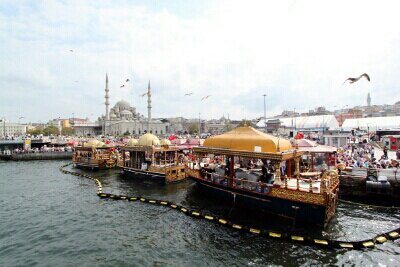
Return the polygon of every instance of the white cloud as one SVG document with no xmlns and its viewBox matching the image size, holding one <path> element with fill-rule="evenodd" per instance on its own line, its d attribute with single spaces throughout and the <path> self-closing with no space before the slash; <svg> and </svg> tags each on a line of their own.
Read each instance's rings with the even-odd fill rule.
<svg viewBox="0 0 400 267">
<path fill-rule="evenodd" d="M 15 16 L 0 11 L 0 72 L 0 114 L 13 118 L 23 115 L 32 120 L 46 120 L 57 116 L 68 117 L 75 111 L 76 116 L 97 116 L 103 112 L 104 76 L 108 71 L 112 90 L 112 103 L 122 98 L 134 103 L 142 114 L 146 112 L 146 102 L 137 96 L 146 90 L 150 78 L 153 90 L 153 116 L 174 116 L 197 117 L 199 112 L 205 117 L 219 117 L 224 113 L 236 118 L 261 116 L 263 112 L 263 92 L 268 94 L 268 115 L 286 109 L 306 110 L 317 105 L 333 106 L 363 104 L 369 90 L 375 103 L 391 103 L 396 101 L 397 84 L 395 80 L 399 72 L 400 19 L 396 13 L 400 6 L 397 2 L 339 1 L 225 1 L 209 2 L 193 17 L 182 17 L 171 9 L 156 9 L 149 6 L 136 6 L 123 3 L 104 2 L 99 6 L 80 1 L 64 3 L 46 1 L 39 5 L 15 4 L 18 10 Z M 365 72 L 371 74 L 372 82 L 361 81 L 353 86 L 341 85 L 348 76 L 355 76 Z M 128 77 L 132 77 L 133 84 L 120 90 L 119 86 Z M 194 91 L 194 96 L 183 97 L 184 92 Z M 200 97 L 213 94 L 207 101 L 201 102 Z"/>
</svg>

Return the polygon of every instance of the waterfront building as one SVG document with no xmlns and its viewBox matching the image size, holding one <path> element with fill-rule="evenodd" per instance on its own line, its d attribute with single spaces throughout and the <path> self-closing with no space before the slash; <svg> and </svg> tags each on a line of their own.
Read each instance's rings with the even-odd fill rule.
<svg viewBox="0 0 400 267">
<path fill-rule="evenodd" d="M 400 128 L 400 116 L 388 116 L 386 117 L 374 117 L 360 118 L 346 119 L 342 125 L 342 129 L 345 131 L 350 131 L 354 129 L 357 129 L 367 131 L 374 131 L 374 132 L 381 129 L 387 129 Z"/>
<path fill-rule="evenodd" d="M 323 144 L 327 145 L 328 146 L 332 146 L 338 148 L 342 147 L 349 143 L 349 142 L 351 139 L 351 134 L 337 131 L 329 131 L 327 134 L 323 135 Z"/>
<path fill-rule="evenodd" d="M 315 116 L 309 116 L 287 117 L 283 117 L 273 118 L 267 119 L 267 132 L 268 130 L 268 125 L 270 125 L 270 132 L 274 131 L 282 133 L 288 133 L 291 131 L 316 132 L 323 133 L 331 129 L 335 129 L 339 128 L 339 123 L 334 115 L 319 115 Z M 264 128 L 264 120 L 263 118 L 257 123 L 257 127 Z"/>
<path fill-rule="evenodd" d="M 0 137 L 4 138 L 4 137 L 8 136 L 21 135 L 26 134 L 26 125 L 17 123 L 10 122 L 3 118 L 4 119 L 0 119 Z"/>
<path fill-rule="evenodd" d="M 53 119 L 48 122 L 49 127 L 50 126 L 53 126 L 65 128 L 71 127 L 70 120 L 71 119 L 55 118 L 57 119 Z"/>
<path fill-rule="evenodd" d="M 206 126 L 206 132 L 207 132 L 214 135 L 215 134 L 221 134 L 227 131 L 230 124 L 230 120 L 228 119 L 223 115 L 220 119 L 215 119 L 207 121 Z"/>
<path fill-rule="evenodd" d="M 97 136 L 102 135 L 103 130 L 102 129 L 102 125 L 101 125 L 98 123 L 92 123 L 88 122 L 86 123 L 80 123 L 76 124 L 73 126 L 74 130 L 74 134 L 77 136 Z"/>
</svg>

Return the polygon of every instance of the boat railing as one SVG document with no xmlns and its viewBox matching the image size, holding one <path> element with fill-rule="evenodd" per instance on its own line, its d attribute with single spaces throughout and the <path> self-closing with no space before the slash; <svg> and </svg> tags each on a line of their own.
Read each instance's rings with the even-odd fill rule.
<svg viewBox="0 0 400 267">
<path fill-rule="evenodd" d="M 282 180 L 283 180 L 281 184 L 271 184 L 259 181 L 253 181 L 246 179 L 226 176 L 211 172 L 203 172 L 203 176 L 202 178 L 210 182 L 226 186 L 232 185 L 233 188 L 238 188 L 244 190 L 267 194 L 273 190 L 278 190 L 281 188 L 300 191 L 305 192 L 321 194 L 334 189 L 338 185 L 339 181 L 337 174 L 333 173 L 328 176 L 326 175 L 321 176 L 321 178 L 317 179 L 310 179 L 291 177 L 283 177 Z"/>
</svg>

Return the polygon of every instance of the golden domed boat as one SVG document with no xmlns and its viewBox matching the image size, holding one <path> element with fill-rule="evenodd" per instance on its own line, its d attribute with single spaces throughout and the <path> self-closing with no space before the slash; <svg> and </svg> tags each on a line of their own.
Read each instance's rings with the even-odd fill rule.
<svg viewBox="0 0 400 267">
<path fill-rule="evenodd" d="M 196 181 L 201 189 L 207 193 L 215 195 L 231 203 L 290 218 L 296 221 L 309 223 L 325 227 L 335 214 L 339 181 L 337 173 L 329 171 L 308 173 L 300 173 L 300 160 L 303 153 L 293 148 L 289 140 L 276 137 L 263 133 L 251 127 L 240 127 L 221 135 L 211 137 L 205 140 L 203 146 L 194 148 L 195 160 L 187 163 L 187 175 Z"/>
<path fill-rule="evenodd" d="M 116 146 L 107 145 L 104 143 L 95 139 L 92 139 L 85 143 L 81 147 L 76 147 L 73 156 L 73 163 L 75 167 L 82 168 L 86 168 L 94 170 L 105 169 L 112 168 L 116 166 L 118 158 L 118 152 L 115 147 Z"/>
<path fill-rule="evenodd" d="M 170 183 L 180 181 L 186 178 L 185 171 L 185 164 L 178 162 L 178 147 L 171 145 L 170 141 L 165 139 L 160 141 L 154 134 L 146 133 L 137 140 L 129 140 L 127 146 L 120 147 L 121 155 L 118 165 L 122 170 L 122 173 L 130 177 L 159 182 L 164 183 Z"/>
</svg>

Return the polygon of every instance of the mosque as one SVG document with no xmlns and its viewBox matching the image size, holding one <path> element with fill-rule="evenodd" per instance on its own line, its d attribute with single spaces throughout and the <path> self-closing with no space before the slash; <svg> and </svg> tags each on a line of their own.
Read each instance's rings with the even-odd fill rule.
<svg viewBox="0 0 400 267">
<path fill-rule="evenodd" d="M 131 106 L 127 101 L 121 100 L 116 103 L 113 108 L 109 109 L 110 104 L 109 99 L 108 75 L 106 73 L 105 98 L 105 114 L 98 118 L 98 124 L 102 126 L 103 135 L 121 135 L 125 134 L 136 135 L 140 135 L 144 133 L 151 133 L 157 135 L 164 135 L 168 133 L 169 127 L 168 123 L 157 120 L 151 119 L 151 92 L 150 81 L 149 81 L 147 93 L 147 102 L 148 106 L 147 109 L 148 113 L 146 118 L 135 110 L 137 109 Z"/>
</svg>

